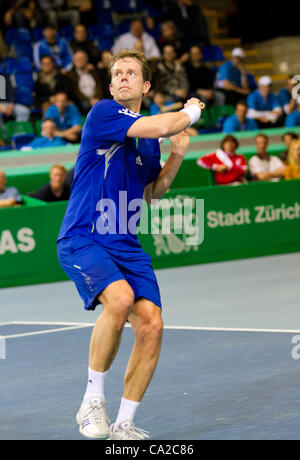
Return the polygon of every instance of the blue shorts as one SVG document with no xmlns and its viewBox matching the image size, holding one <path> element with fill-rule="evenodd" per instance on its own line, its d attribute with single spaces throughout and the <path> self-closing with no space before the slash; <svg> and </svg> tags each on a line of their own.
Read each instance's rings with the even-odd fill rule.
<svg viewBox="0 0 300 460">
<path fill-rule="evenodd" d="M 126 280 L 134 292 L 135 300 L 139 298 L 146 298 L 161 308 L 161 300 L 160 293 L 156 277 L 153 270 L 150 256 L 144 252 L 140 247 L 130 251 L 108 250 L 97 242 L 82 235 L 75 235 L 74 237 L 61 239 L 57 244 L 58 258 L 62 268 L 69 278 L 74 282 L 79 293 L 84 303 L 85 310 L 94 310 L 100 302 L 98 299 L 99 294 L 111 283 L 118 280 Z"/>
</svg>

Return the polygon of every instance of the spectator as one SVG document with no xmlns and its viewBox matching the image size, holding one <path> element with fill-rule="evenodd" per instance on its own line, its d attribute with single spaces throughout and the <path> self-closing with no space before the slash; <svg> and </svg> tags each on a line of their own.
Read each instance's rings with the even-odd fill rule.
<svg viewBox="0 0 300 460">
<path fill-rule="evenodd" d="M 72 169 L 68 171 L 66 177 L 65 184 L 71 189 L 74 177 L 74 166 Z"/>
<path fill-rule="evenodd" d="M 231 133 L 235 132 L 257 130 L 258 128 L 257 124 L 255 120 L 250 118 L 247 118 L 248 106 L 246 102 L 242 100 L 242 101 L 238 102 L 236 106 L 235 113 L 227 118 L 224 123 L 223 128 L 223 132 L 227 133 Z"/>
<path fill-rule="evenodd" d="M 10 77 L 6 74 L 2 74 L 5 79 L 5 87 L 6 95 L 5 93 L 6 98 L 0 102 L 0 123 L 3 124 L 4 119 L 2 118 L 9 119 L 15 119 L 15 121 L 28 121 L 30 114 L 30 110 L 27 106 L 17 103 L 16 102 L 16 92 L 11 83 Z"/>
<path fill-rule="evenodd" d="M 199 6 L 195 4 L 195 1 L 191 0 L 170 0 L 165 3 L 164 17 L 168 20 L 173 21 L 182 35 L 183 42 L 188 44 L 189 46 L 194 42 L 205 45 L 209 45 L 210 43 L 206 20 Z"/>
<path fill-rule="evenodd" d="M 189 57 L 187 44 L 182 41 L 175 24 L 171 21 L 166 21 L 161 24 L 161 35 L 158 40 L 158 44 L 161 51 L 165 45 L 170 45 L 174 46 L 179 62 L 182 63 L 187 61 Z"/>
<path fill-rule="evenodd" d="M 45 111 L 53 102 L 53 97 L 58 91 L 67 92 L 69 88 L 68 78 L 60 72 L 55 66 L 52 56 L 44 55 L 41 59 L 41 69 L 38 74 L 34 89 L 35 97 L 35 105 L 42 108 L 42 115 Z"/>
<path fill-rule="evenodd" d="M 79 12 L 80 18 L 81 23 L 85 25 L 90 25 L 95 23 L 95 14 L 97 14 L 96 8 L 95 5 L 97 2 L 93 2 L 92 0 L 67 0 L 67 5 L 69 10 L 75 10 Z"/>
<path fill-rule="evenodd" d="M 298 137 L 295 133 L 291 132 L 286 132 L 282 137 L 282 141 L 283 141 L 286 147 L 286 149 L 285 151 L 281 153 L 280 158 L 283 162 L 283 163 L 287 163 L 288 159 L 288 154 L 290 146 L 293 140 L 297 140 L 298 138 Z"/>
<path fill-rule="evenodd" d="M 126 48 L 130 49 L 134 49 L 144 53 L 145 57 L 149 60 L 156 59 L 160 59 L 161 55 L 158 47 L 154 39 L 148 33 L 144 32 L 143 21 L 136 19 L 131 22 L 130 28 L 130 32 L 121 35 L 116 41 L 112 49 L 113 53 L 115 53 L 121 49 Z"/>
<path fill-rule="evenodd" d="M 294 98 L 292 94 L 293 90 L 297 84 L 293 79 L 294 75 L 290 75 L 288 78 L 286 87 L 281 89 L 278 94 L 279 101 L 284 113 L 287 115 L 291 113 L 295 110 L 296 106 L 296 98 Z"/>
<path fill-rule="evenodd" d="M 188 81 L 185 69 L 176 59 L 176 53 L 174 47 L 171 45 L 166 45 L 163 49 L 163 57 L 162 61 L 158 63 L 157 70 L 156 91 L 160 91 L 166 94 L 170 98 L 174 101 L 181 101 L 187 98 L 189 86 L 188 85 Z"/>
<path fill-rule="evenodd" d="M 56 164 L 51 167 L 50 172 L 50 183 L 43 186 L 40 189 L 30 195 L 33 197 L 43 201 L 48 202 L 64 201 L 69 199 L 70 195 L 70 187 L 67 185 L 65 183 L 67 172 L 66 168 L 60 164 Z"/>
<path fill-rule="evenodd" d="M 252 75 L 248 74 L 244 64 L 245 54 L 243 49 L 239 48 L 234 48 L 232 51 L 232 59 L 221 65 L 217 75 L 217 87 L 223 90 L 226 96 L 226 103 L 234 105 L 241 99 L 246 99 L 252 89 L 256 88 L 255 80 Z"/>
<path fill-rule="evenodd" d="M 101 82 L 102 82 L 103 98 L 106 98 L 111 99 L 112 97 L 109 90 L 110 80 L 111 80 L 110 75 L 109 66 L 112 55 L 111 51 L 109 50 L 103 50 L 101 54 L 101 58 L 99 62 L 98 63 L 98 72 Z"/>
<path fill-rule="evenodd" d="M 57 29 L 59 22 L 70 23 L 74 28 L 80 21 L 80 14 L 77 8 L 70 8 L 66 0 L 38 0 L 37 2 L 40 10 L 43 14 L 47 21 Z"/>
<path fill-rule="evenodd" d="M 67 94 L 62 92 L 56 94 L 54 98 L 54 104 L 49 107 L 46 111 L 44 117 L 52 119 L 55 123 L 57 128 L 55 131 L 55 136 L 61 137 L 66 140 L 72 143 L 76 143 L 80 141 L 81 125 L 81 115 L 77 107 L 73 104 L 69 103 L 68 99 Z"/>
<path fill-rule="evenodd" d="M 181 110 L 180 109 L 184 106 L 182 102 L 175 102 L 175 103 L 167 99 L 166 95 L 164 93 L 158 92 L 154 94 L 153 102 L 150 107 L 150 115 L 155 115 L 168 112 Z"/>
<path fill-rule="evenodd" d="M 71 71 L 67 73 L 70 83 L 70 89 L 71 97 L 79 109 L 82 114 L 87 114 L 93 105 L 101 99 L 103 98 L 102 84 L 97 71 L 89 68 L 88 55 L 83 51 L 78 51 L 74 54 L 73 61 L 74 65 Z"/>
<path fill-rule="evenodd" d="M 259 128 L 267 128 L 274 127 L 280 125 L 280 119 L 282 115 L 282 111 L 279 100 L 275 93 L 271 91 L 272 79 L 268 76 L 264 76 L 259 79 L 258 84 L 259 88 L 251 93 L 248 97 L 248 100 L 247 100 L 249 108 L 247 116 L 251 118 L 256 120 Z"/>
<path fill-rule="evenodd" d="M 228 135 L 221 141 L 221 149 L 220 149 L 213 153 L 202 157 L 197 160 L 197 164 L 202 167 L 214 171 L 216 183 L 220 185 L 238 185 L 242 183 L 246 183 L 245 175 L 247 170 L 247 163 L 244 156 L 236 154 L 236 151 L 239 146 L 237 139 L 233 135 Z"/>
<path fill-rule="evenodd" d="M 297 99 L 295 102 L 295 110 L 289 114 L 287 116 L 285 122 L 285 127 L 291 128 L 294 127 L 300 126 L 300 97 L 299 95 Z"/>
<path fill-rule="evenodd" d="M 286 180 L 295 179 L 300 179 L 300 141 L 299 139 L 297 140 L 293 140 L 290 146 L 288 156 L 288 163 L 285 169 L 285 171 L 284 176 Z"/>
<path fill-rule="evenodd" d="M 42 121 L 42 125 L 41 136 L 36 138 L 30 143 L 20 149 L 22 150 L 27 150 L 30 148 L 34 149 L 37 148 L 54 147 L 66 145 L 68 143 L 64 138 L 55 136 L 56 126 L 54 121 L 46 118 Z"/>
<path fill-rule="evenodd" d="M 100 60 L 100 52 L 98 48 L 92 41 L 88 39 L 88 32 L 86 26 L 82 24 L 78 24 L 74 30 L 74 36 L 73 40 L 71 40 L 69 44 L 74 54 L 78 51 L 83 51 L 87 54 L 89 63 L 93 64 L 95 66 Z"/>
<path fill-rule="evenodd" d="M 268 141 L 268 137 L 263 134 L 258 134 L 255 139 L 256 144 L 257 154 L 251 157 L 249 164 L 250 174 L 254 180 L 265 181 L 277 181 L 281 179 L 284 174 L 285 166 L 279 157 L 269 155 L 267 151 Z"/>
<path fill-rule="evenodd" d="M 5 208 L 18 205 L 22 203 L 23 201 L 21 196 L 17 188 L 13 187 L 6 187 L 7 180 L 4 171 L 0 170 L 0 208 Z"/>
<path fill-rule="evenodd" d="M 35 1 L 23 0 L 8 1 L 8 8 L 5 13 L 3 19 L 5 27 L 18 28 L 26 28 L 28 29 L 35 25 L 33 21 L 35 12 Z"/>
<path fill-rule="evenodd" d="M 202 63 L 203 55 L 200 45 L 192 45 L 189 51 L 189 60 L 185 64 L 185 68 L 188 79 L 190 96 L 199 98 L 204 101 L 208 107 L 214 104 L 219 105 L 224 105 L 225 99 L 224 95 L 220 92 L 213 89 L 214 75 L 212 69 Z"/>
<path fill-rule="evenodd" d="M 35 44 L 33 49 L 34 61 L 36 67 L 39 71 L 41 67 L 41 60 L 42 56 L 47 55 L 52 56 L 57 67 L 61 68 L 63 72 L 69 71 L 72 67 L 72 54 L 70 49 L 67 43 L 64 39 L 58 37 L 56 28 L 50 24 L 43 27 L 43 32 L 44 38 L 40 41 Z"/>
</svg>

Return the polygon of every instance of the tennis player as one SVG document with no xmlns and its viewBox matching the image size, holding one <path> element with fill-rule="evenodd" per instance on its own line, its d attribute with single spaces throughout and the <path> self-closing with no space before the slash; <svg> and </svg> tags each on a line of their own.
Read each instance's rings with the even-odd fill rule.
<svg viewBox="0 0 300 460">
<path fill-rule="evenodd" d="M 161 301 L 159 289 L 150 258 L 141 248 L 135 231 L 127 225 L 136 212 L 134 204 L 144 199 L 148 202 L 161 197 L 170 186 L 175 177 L 189 146 L 189 136 L 185 130 L 201 117 L 200 100 L 191 98 L 180 112 L 146 116 L 139 115 L 143 96 L 150 90 L 150 70 L 144 55 L 128 50 L 122 50 L 112 57 L 110 90 L 113 100 L 104 99 L 94 105 L 87 116 L 75 169 L 71 195 L 58 239 L 58 255 L 61 266 L 70 279 L 74 282 L 87 310 L 94 310 L 97 304 L 102 304 L 103 310 L 96 322 L 91 336 L 87 386 L 82 403 L 76 417 L 80 433 L 89 438 L 108 438 L 112 440 L 135 440 L 149 437 L 147 432 L 134 426 L 134 416 L 153 375 L 160 353 L 163 325 L 161 314 Z M 118 350 L 125 321 L 130 321 L 135 335 L 135 341 L 124 378 L 124 390 L 118 415 L 111 427 L 105 408 L 104 383 L 109 369 Z M 159 141 L 160 137 L 170 137 L 172 152 L 162 169 L 161 165 Z"/>
</svg>

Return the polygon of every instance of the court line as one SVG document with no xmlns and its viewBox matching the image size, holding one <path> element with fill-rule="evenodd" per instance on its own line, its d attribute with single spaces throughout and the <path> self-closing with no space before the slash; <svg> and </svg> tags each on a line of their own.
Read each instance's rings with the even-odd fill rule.
<svg viewBox="0 0 300 460">
<path fill-rule="evenodd" d="M 90 327 L 90 325 L 77 325 L 79 326 L 74 326 L 62 327 L 60 328 L 37 331 L 30 332 L 26 333 L 14 334 L 13 335 L 1 336 L 2 339 L 7 339 L 23 337 L 39 335 L 52 333 L 56 332 L 67 331 L 71 330 L 80 329 L 88 327 Z"/>
</svg>

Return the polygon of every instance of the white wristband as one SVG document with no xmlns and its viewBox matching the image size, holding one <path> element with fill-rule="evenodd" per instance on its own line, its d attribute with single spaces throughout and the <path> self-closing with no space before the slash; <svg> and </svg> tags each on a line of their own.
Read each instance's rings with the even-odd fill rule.
<svg viewBox="0 0 300 460">
<path fill-rule="evenodd" d="M 194 124 L 200 119 L 202 111 L 201 110 L 198 105 L 194 104 L 189 106 L 188 107 L 181 110 L 180 111 L 180 112 L 184 112 L 188 115 L 190 119 L 190 124 L 187 126 L 191 126 Z"/>
</svg>

